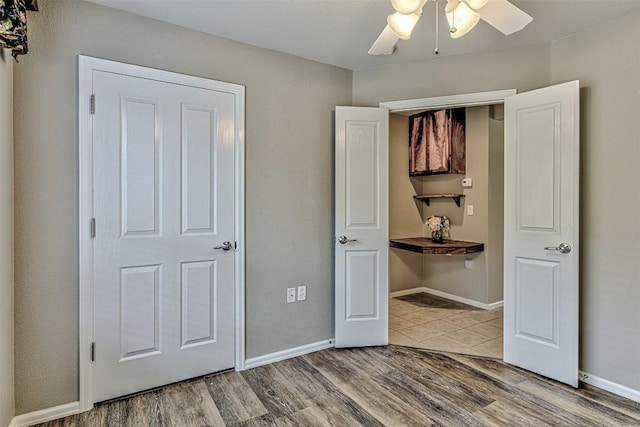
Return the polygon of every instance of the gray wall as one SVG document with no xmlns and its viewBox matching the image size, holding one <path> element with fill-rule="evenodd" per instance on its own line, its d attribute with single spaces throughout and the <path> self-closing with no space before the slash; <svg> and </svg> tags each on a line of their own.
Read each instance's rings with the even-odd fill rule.
<svg viewBox="0 0 640 427">
<path fill-rule="evenodd" d="M 640 222 L 637 215 L 640 210 L 640 167 L 640 99 L 637 92 L 640 87 L 640 14 L 634 13 L 612 20 L 551 44 L 485 55 L 467 55 L 422 62 L 402 67 L 389 67 L 354 72 L 353 95 L 355 105 L 376 105 L 382 101 L 417 98 L 511 88 L 522 91 L 575 79 L 581 79 L 581 284 L 581 353 L 580 368 L 592 374 L 640 391 L 640 309 Z"/>
<path fill-rule="evenodd" d="M 640 166 L 640 13 L 634 13 L 624 18 L 611 21 L 582 34 L 559 41 L 551 46 L 551 82 L 556 83 L 579 78 L 581 89 L 581 364 L 581 370 L 640 391 L 640 245 Z"/>
<path fill-rule="evenodd" d="M 487 205 L 489 210 L 487 243 L 486 247 L 487 265 L 487 302 L 503 301 L 504 231 L 504 126 L 503 120 L 490 118 L 489 125 L 488 180 L 488 196 Z M 491 111 L 502 110 L 502 104 L 499 108 L 493 107 Z M 494 113 L 492 117 L 498 117 Z"/>
<path fill-rule="evenodd" d="M 7 426 L 14 415 L 14 361 L 13 357 L 14 337 L 14 304 L 13 223 L 13 60 L 10 55 L 10 51 L 0 48 L 0 424 L 0 426 Z"/>
<path fill-rule="evenodd" d="M 543 45 L 513 50 L 482 54 L 441 57 L 432 60 L 397 66 L 388 66 L 375 69 L 354 71 L 353 90 L 353 105 L 364 106 L 378 106 L 379 102 L 451 95 L 514 88 L 526 90 L 543 86 L 549 79 L 549 46 Z"/>
<path fill-rule="evenodd" d="M 16 284 L 15 288 L 16 320 L 16 413 L 20 414 L 78 400 L 78 311 L 77 242 L 78 238 L 77 99 L 77 54 L 82 54 L 246 85 L 246 223 L 247 357 L 253 357 L 333 337 L 333 106 L 351 104 L 351 71 L 215 37 L 84 2 L 64 0 L 41 0 L 40 12 L 29 16 L 30 53 L 16 66 L 15 91 Z M 303 284 L 308 285 L 308 299 L 305 303 L 285 304 L 285 288 Z"/>
</svg>

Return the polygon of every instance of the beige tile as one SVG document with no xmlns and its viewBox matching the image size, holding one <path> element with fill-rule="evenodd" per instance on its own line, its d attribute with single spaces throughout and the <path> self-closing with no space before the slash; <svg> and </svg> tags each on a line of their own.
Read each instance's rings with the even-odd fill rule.
<svg viewBox="0 0 640 427">
<path fill-rule="evenodd" d="M 481 323 L 474 326 L 467 328 L 472 331 L 476 332 L 490 338 L 495 338 L 503 336 L 503 331 L 502 327 L 497 327 L 488 323 Z"/>
<path fill-rule="evenodd" d="M 466 346 L 470 347 L 490 340 L 491 338 L 485 336 L 470 330 L 466 329 L 462 329 L 457 331 L 446 333 L 445 336 L 449 337 Z"/>
<path fill-rule="evenodd" d="M 451 309 L 435 308 L 424 308 L 424 312 L 429 314 L 431 316 L 440 319 L 450 317 L 459 314 L 459 312 L 458 311 L 454 312 L 453 313 Z"/>
<path fill-rule="evenodd" d="M 443 331 L 428 327 L 434 322 L 423 325 L 419 325 L 411 327 L 412 328 L 403 329 L 402 333 L 417 341 L 422 340 L 426 338 L 441 335 L 444 333 Z"/>
<path fill-rule="evenodd" d="M 502 312 L 497 310 L 485 310 L 477 312 L 476 312 L 469 315 L 469 319 L 470 318 L 480 321 L 478 322 L 484 322 L 496 319 L 502 317 Z"/>
<path fill-rule="evenodd" d="M 497 318 L 483 323 L 489 324 L 496 327 L 503 328 L 503 317 L 502 316 L 499 318 Z"/>
<path fill-rule="evenodd" d="M 393 317 L 389 319 L 389 329 L 392 330 L 401 330 L 415 326 L 415 324 L 401 317 Z"/>
<path fill-rule="evenodd" d="M 389 343 L 391 344 L 405 346 L 414 346 L 417 341 L 402 333 L 398 331 L 389 331 Z"/>
<path fill-rule="evenodd" d="M 477 345 L 473 347 L 474 351 L 478 351 L 483 353 L 481 355 L 488 357 L 499 358 L 501 359 L 503 356 L 503 340 L 501 336 L 500 338 L 496 338 Z"/>
<path fill-rule="evenodd" d="M 400 318 L 411 322 L 416 325 L 424 324 L 430 322 L 437 320 L 437 318 L 431 315 L 423 310 L 401 316 Z"/>
<path fill-rule="evenodd" d="M 456 330 L 462 329 L 462 328 L 449 322 L 445 319 L 443 320 L 439 320 L 423 325 L 433 330 L 440 331 L 444 333 L 452 332 Z"/>
<path fill-rule="evenodd" d="M 400 304 L 389 305 L 389 311 L 395 316 L 400 316 L 422 310 L 422 307 L 408 303 L 404 302 L 400 302 Z"/>
<path fill-rule="evenodd" d="M 479 321 L 469 317 L 468 313 L 462 313 L 455 316 L 444 318 L 443 320 L 449 323 L 453 324 L 462 328 L 467 328 L 471 326 L 479 324 Z"/>
</svg>

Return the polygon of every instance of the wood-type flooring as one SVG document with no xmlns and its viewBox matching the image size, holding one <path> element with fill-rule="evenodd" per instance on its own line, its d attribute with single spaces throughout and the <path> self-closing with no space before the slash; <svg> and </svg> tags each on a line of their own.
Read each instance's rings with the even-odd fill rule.
<svg viewBox="0 0 640 427">
<path fill-rule="evenodd" d="M 228 372 L 188 381 L 98 406 L 90 411 L 47 423 L 41 426 L 356 426 L 576 426 L 582 427 L 619 426 L 640 426 L 640 404 L 585 384 L 578 390 L 510 366 L 499 360 L 434 352 L 395 346 L 354 349 L 329 349 L 241 372 Z"/>
</svg>

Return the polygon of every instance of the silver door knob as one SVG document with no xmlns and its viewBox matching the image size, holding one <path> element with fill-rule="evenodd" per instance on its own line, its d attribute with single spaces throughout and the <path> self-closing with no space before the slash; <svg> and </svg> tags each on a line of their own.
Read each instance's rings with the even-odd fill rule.
<svg viewBox="0 0 640 427">
<path fill-rule="evenodd" d="M 358 240 L 354 239 L 348 239 L 346 236 L 342 235 L 340 237 L 339 235 L 338 242 L 341 244 L 345 244 L 349 242 L 355 242 Z"/>
<path fill-rule="evenodd" d="M 566 243 L 561 243 L 559 246 L 555 247 L 544 247 L 545 250 L 556 251 L 557 251 L 564 254 L 570 253 L 572 249 L 570 245 Z"/>
<path fill-rule="evenodd" d="M 228 241 L 226 241 L 222 243 L 222 246 L 215 247 L 212 249 L 221 249 L 225 251 L 228 251 L 232 249 L 232 244 Z"/>
</svg>

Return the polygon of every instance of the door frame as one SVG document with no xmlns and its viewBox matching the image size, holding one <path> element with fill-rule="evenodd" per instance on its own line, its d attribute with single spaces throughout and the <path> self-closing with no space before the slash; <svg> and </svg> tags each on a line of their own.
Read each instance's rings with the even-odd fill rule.
<svg viewBox="0 0 640 427">
<path fill-rule="evenodd" d="M 245 173 L 245 87 L 240 85 L 107 60 L 87 56 L 78 55 L 79 86 L 78 117 L 78 144 L 79 246 L 79 340 L 78 344 L 79 372 L 79 400 L 80 412 L 93 408 L 93 366 L 90 360 L 91 346 L 94 336 L 94 251 L 91 233 L 91 221 L 94 216 L 93 177 L 92 119 L 90 97 L 92 93 L 92 71 L 103 71 L 135 76 L 149 79 L 230 93 L 234 96 L 236 121 L 235 130 L 235 225 L 234 236 L 238 246 L 234 253 L 235 271 L 234 294 L 235 298 L 235 370 L 244 370 L 246 361 L 245 344 Z"/>
<path fill-rule="evenodd" d="M 517 89 L 507 89 L 503 90 L 473 93 L 437 97 L 392 101 L 380 102 L 379 107 L 388 109 L 390 113 L 400 113 L 409 111 L 448 108 L 454 108 L 483 106 L 499 104 L 504 104 L 506 97 L 517 94 Z M 388 204 L 385 208 L 389 210 Z"/>
</svg>

